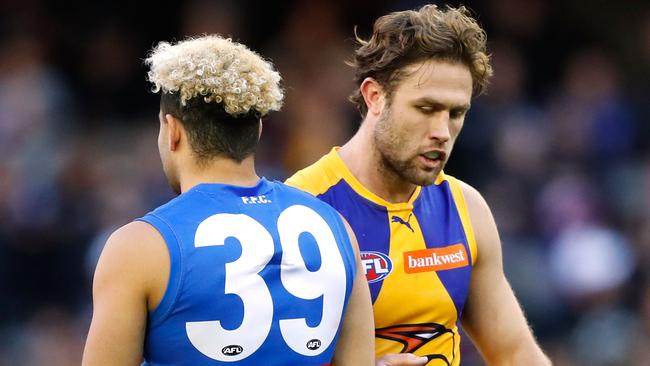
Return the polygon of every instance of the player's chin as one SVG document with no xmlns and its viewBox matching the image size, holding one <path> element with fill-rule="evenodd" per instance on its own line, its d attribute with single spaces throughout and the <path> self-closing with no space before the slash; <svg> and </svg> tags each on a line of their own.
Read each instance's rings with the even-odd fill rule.
<svg viewBox="0 0 650 366">
<path fill-rule="evenodd" d="M 428 186 L 434 184 L 441 170 L 442 169 L 425 170 L 419 169 L 416 174 L 412 176 L 411 183 L 421 186 Z"/>
</svg>

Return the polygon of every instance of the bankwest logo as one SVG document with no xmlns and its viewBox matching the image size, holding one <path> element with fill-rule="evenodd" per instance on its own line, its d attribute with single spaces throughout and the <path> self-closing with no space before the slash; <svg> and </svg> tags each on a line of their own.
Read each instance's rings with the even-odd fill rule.
<svg viewBox="0 0 650 366">
<path fill-rule="evenodd" d="M 437 271 L 452 269 L 467 266 L 469 263 L 466 250 L 464 244 L 456 244 L 451 246 L 443 248 L 436 248 L 421 250 L 406 252 L 404 254 L 404 264 L 406 273 L 413 273 Z"/>
</svg>

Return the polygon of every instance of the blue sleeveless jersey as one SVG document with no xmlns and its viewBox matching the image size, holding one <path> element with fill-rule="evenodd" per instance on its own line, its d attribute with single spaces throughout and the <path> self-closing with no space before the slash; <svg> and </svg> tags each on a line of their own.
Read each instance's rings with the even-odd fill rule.
<svg viewBox="0 0 650 366">
<path fill-rule="evenodd" d="M 355 256 L 342 220 L 334 209 L 308 194 L 288 186 L 262 178 L 255 187 L 242 187 L 219 184 L 200 184 L 140 219 L 154 226 L 165 240 L 171 259 L 170 277 L 166 291 L 160 304 L 149 316 L 145 338 L 144 365 L 325 365 L 330 363 L 355 273 Z"/>
</svg>

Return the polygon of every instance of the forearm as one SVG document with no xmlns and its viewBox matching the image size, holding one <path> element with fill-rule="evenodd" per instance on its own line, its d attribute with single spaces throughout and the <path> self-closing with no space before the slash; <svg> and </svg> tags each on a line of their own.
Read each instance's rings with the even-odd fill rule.
<svg viewBox="0 0 650 366">
<path fill-rule="evenodd" d="M 552 365 L 536 341 L 532 331 L 528 325 L 522 311 L 516 304 L 512 295 L 513 301 L 508 302 L 509 306 L 496 307 L 484 306 L 480 310 L 491 309 L 491 317 L 486 316 L 483 311 L 481 316 L 477 316 L 470 308 L 463 323 L 463 327 L 481 353 L 487 364 L 491 366 L 525 365 L 536 366 Z"/>
<path fill-rule="evenodd" d="M 529 347 L 525 349 L 520 350 L 514 353 L 510 361 L 506 361 L 508 365 L 519 365 L 542 366 L 548 366 L 552 365 L 550 360 L 542 351 L 538 345 L 534 344 Z"/>
<path fill-rule="evenodd" d="M 509 346 L 505 345 L 500 347 L 501 351 L 490 354 L 484 354 L 487 364 L 491 366 L 516 366 L 520 365 L 535 366 L 548 366 L 552 364 L 548 358 L 543 352 L 539 346 L 529 333 L 515 342 Z"/>
</svg>

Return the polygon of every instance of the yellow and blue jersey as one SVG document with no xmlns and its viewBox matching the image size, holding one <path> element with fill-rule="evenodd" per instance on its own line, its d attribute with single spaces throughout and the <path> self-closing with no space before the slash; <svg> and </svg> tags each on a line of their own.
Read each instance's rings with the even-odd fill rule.
<svg viewBox="0 0 650 366">
<path fill-rule="evenodd" d="M 376 352 L 378 356 L 389 353 L 410 352 L 430 358 L 428 365 L 460 365 L 459 321 L 469 289 L 471 270 L 476 260 L 477 248 L 463 195 L 459 183 L 456 179 L 441 172 L 434 184 L 426 187 L 417 187 L 407 203 L 390 203 L 366 189 L 351 173 L 335 149 L 312 165 L 296 173 L 286 183 L 310 192 L 335 208 L 347 219 L 356 235 L 372 296 L 376 330 Z"/>
</svg>

